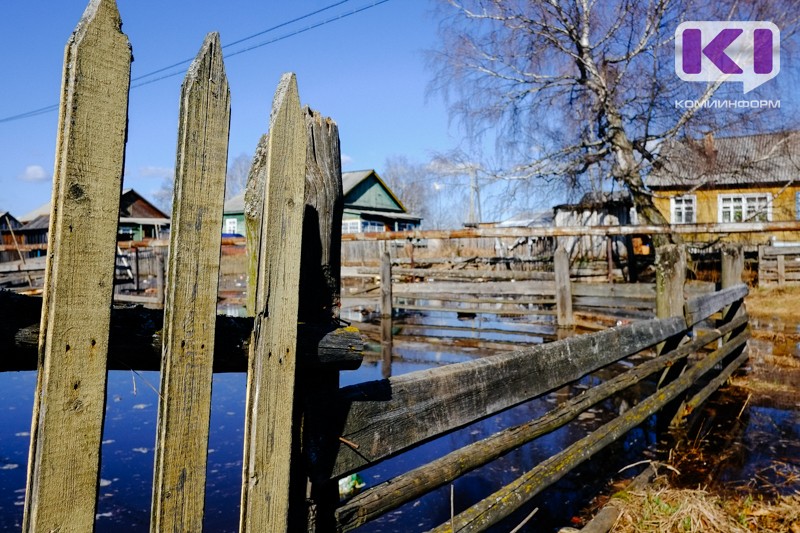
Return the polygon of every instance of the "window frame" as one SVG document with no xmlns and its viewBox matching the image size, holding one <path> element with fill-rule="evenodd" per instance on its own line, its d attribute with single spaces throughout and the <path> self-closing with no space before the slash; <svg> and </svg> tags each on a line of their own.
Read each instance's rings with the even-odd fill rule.
<svg viewBox="0 0 800 533">
<path fill-rule="evenodd" d="M 673 224 L 692 224 L 697 223 L 697 196 L 692 194 L 690 195 L 679 195 L 670 198 L 670 222 Z M 686 201 L 691 199 L 693 220 L 689 221 L 686 220 L 685 204 L 682 204 L 678 210 L 677 200 Z M 677 220 L 677 213 L 680 212 L 682 216 L 682 220 Z"/>
<path fill-rule="evenodd" d="M 225 219 L 225 232 L 223 233 L 230 234 L 238 234 L 238 220 L 234 217 L 229 217 Z M 234 229 L 231 231 L 231 227 Z"/>
<path fill-rule="evenodd" d="M 717 213 L 717 223 L 735 223 L 766 222 L 772 221 L 773 215 L 773 197 L 772 193 L 766 192 L 756 192 L 754 193 L 734 193 L 718 194 L 717 199 L 718 206 Z M 733 220 L 735 217 L 735 209 L 732 207 L 731 216 L 731 220 L 724 222 L 724 205 L 726 200 L 734 201 L 738 199 L 741 203 L 741 221 Z M 764 199 L 766 204 L 766 220 L 760 220 L 752 215 L 748 218 L 748 205 L 751 201 L 755 201 L 756 207 L 755 216 L 758 212 L 758 199 Z"/>
</svg>

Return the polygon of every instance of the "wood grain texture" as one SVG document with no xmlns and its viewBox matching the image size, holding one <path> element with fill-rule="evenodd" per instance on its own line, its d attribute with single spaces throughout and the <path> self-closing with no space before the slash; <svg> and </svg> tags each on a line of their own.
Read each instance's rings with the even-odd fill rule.
<svg viewBox="0 0 800 533">
<path fill-rule="evenodd" d="M 721 290 L 717 292 L 706 295 L 701 295 L 690 298 L 685 302 L 684 313 L 687 327 L 690 327 L 708 318 L 714 314 L 723 310 L 725 307 L 745 298 L 748 293 L 748 289 L 746 285 L 741 283 L 729 288 Z"/>
<path fill-rule="evenodd" d="M 569 253 L 560 245 L 554 254 L 555 291 L 558 327 L 563 327 L 568 328 L 574 326 L 573 306 L 570 275 L 570 264 Z"/>
<path fill-rule="evenodd" d="M 230 93 L 224 67 L 219 34 L 212 33 L 207 35 L 184 80 L 181 91 L 175 185 L 170 236 L 169 279 L 165 297 L 163 356 L 156 444 L 151 522 L 151 531 L 201 531 L 203 519 L 206 465 L 211 399 L 211 387 L 223 209 L 230 115 Z"/>
<path fill-rule="evenodd" d="M 248 387 L 242 501 L 240 530 L 255 532 L 286 531 L 288 513 L 296 350 L 301 242 L 304 206 L 306 159 L 306 131 L 294 74 L 284 74 L 275 95 L 270 122 L 267 174 L 263 212 L 255 320 L 251 355 L 252 369 L 248 376 Z"/>
<path fill-rule="evenodd" d="M 338 319 L 340 306 L 341 236 L 343 201 L 339 132 L 337 124 L 331 119 L 305 106 L 303 113 L 305 121 L 307 143 L 304 227 L 302 255 L 299 318 L 301 322 L 326 323 Z"/>
<path fill-rule="evenodd" d="M 318 398 L 309 409 L 309 432 L 315 432 L 309 454 L 315 479 L 324 479 L 343 475 L 377 462 L 425 441 L 523 402 L 579 378 L 588 373 L 679 333 L 685 329 L 683 318 L 676 318 L 662 321 L 651 320 L 486 358 L 408 374 L 383 380 L 342 388 L 335 397 Z M 357 450 L 339 443 L 339 436 L 360 446 Z"/>
<path fill-rule="evenodd" d="M 256 305 L 256 289 L 258 282 L 258 263 L 262 224 L 264 192 L 266 180 L 268 147 L 269 135 L 264 133 L 260 138 L 256 148 L 246 184 L 244 213 L 245 221 L 246 245 L 248 260 L 248 280 L 246 302 L 247 316 L 254 316 Z"/>
<path fill-rule="evenodd" d="M 27 488 L 23 526 L 24 531 L 91 531 L 94 523 L 106 387 L 106 365 L 115 258 L 115 247 L 124 156 L 131 55 L 128 39 L 121 31 L 121 20 L 114 0 L 92 0 L 66 46 L 62 83 L 50 229 L 50 247 L 47 261 L 44 302 L 40 332 L 39 373 L 33 411 Z"/>
</svg>

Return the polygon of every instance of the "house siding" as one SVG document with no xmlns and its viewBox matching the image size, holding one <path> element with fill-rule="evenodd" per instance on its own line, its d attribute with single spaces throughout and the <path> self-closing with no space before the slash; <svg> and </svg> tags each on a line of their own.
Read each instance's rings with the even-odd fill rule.
<svg viewBox="0 0 800 533">
<path fill-rule="evenodd" d="M 690 194 L 696 197 L 696 222 L 700 224 L 710 224 L 719 222 L 718 205 L 720 195 L 739 194 L 745 195 L 758 194 L 770 194 L 772 198 L 772 221 L 793 221 L 798 220 L 797 201 L 800 190 L 800 184 L 770 186 L 730 187 L 711 189 L 703 189 L 690 192 L 683 189 L 660 189 L 655 192 L 654 202 L 657 208 L 668 221 L 672 222 L 670 198 Z M 727 242 L 743 242 L 755 244 L 768 241 L 772 237 L 779 241 L 800 241 L 800 232 L 775 232 L 766 235 L 734 234 L 722 238 Z M 713 237 L 709 235 L 702 236 L 698 235 L 696 240 L 708 240 Z"/>
</svg>

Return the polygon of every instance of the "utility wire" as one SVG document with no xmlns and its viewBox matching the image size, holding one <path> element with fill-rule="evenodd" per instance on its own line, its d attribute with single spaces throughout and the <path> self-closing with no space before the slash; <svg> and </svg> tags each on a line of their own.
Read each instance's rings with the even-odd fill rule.
<svg viewBox="0 0 800 533">
<path fill-rule="evenodd" d="M 272 44 L 325 25 L 348 17 L 386 3 L 391 0 L 378 0 L 369 5 L 330 18 L 278 37 L 233 52 L 225 55 L 226 59 L 248 52 L 267 45 Z M 183 70 L 179 70 L 159 77 L 135 84 L 130 88 L 136 88 L 166 79 L 184 74 Z M 243 42 L 241 40 L 236 42 Z"/>
<path fill-rule="evenodd" d="M 379 0 L 371 4 L 308 26 L 279 37 L 227 54 L 227 58 L 242 54 L 270 44 L 275 43 L 325 25 L 348 17 L 386 3 L 391 0 Z M 304 15 L 227 44 L 221 48 L 227 48 L 265 34 L 346 3 L 351 0 L 340 0 L 340 1 Z M 60 104 L 55 104 L 18 114 L 0 118 L 0 123 L 3 123 L 30 118 L 58 110 Z M 134 82 L 185 64 L 191 61 L 195 58 L 190 58 L 136 77 L 130 81 Z M 130 85 L 132 89 L 183 74 L 182 70 Z"/>
<path fill-rule="evenodd" d="M 233 46 L 281 28 L 291 24 L 305 19 L 330 9 L 351 1 L 352 0 L 342 0 L 336 3 L 332 4 L 312 12 L 282 23 L 230 43 L 226 44 L 221 47 L 223 49 Z M 171 69 L 191 62 L 195 58 L 192 57 L 141 75 L 130 80 L 134 82 L 151 76 Z"/>
</svg>

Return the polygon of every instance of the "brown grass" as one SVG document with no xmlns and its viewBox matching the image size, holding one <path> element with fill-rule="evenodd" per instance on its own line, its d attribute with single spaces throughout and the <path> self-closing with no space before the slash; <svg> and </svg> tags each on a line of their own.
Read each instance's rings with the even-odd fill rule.
<svg viewBox="0 0 800 533">
<path fill-rule="evenodd" d="M 623 533 L 685 532 L 734 533 L 755 532 L 800 533 L 800 494 L 780 497 L 773 501 L 762 500 L 752 496 L 743 496 L 725 500 L 704 490 L 675 489 L 668 487 L 665 478 L 661 476 L 645 491 L 623 491 L 613 496 L 611 504 L 620 509 L 621 513 L 612 531 Z"/>
<path fill-rule="evenodd" d="M 746 300 L 747 311 L 750 316 L 769 318 L 795 318 L 800 319 L 800 306 L 798 306 L 798 298 L 800 298 L 800 286 L 788 286 L 781 288 L 759 288 L 751 290 Z"/>
</svg>

